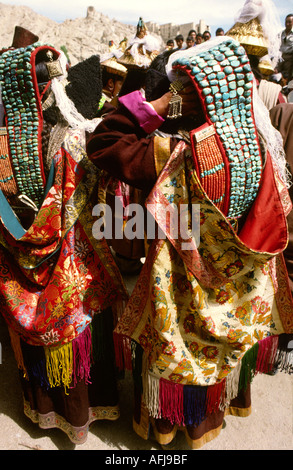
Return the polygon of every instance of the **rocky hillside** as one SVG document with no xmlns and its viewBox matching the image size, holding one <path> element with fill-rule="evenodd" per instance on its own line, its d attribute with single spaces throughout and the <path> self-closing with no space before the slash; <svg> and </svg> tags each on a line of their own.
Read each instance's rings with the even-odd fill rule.
<svg viewBox="0 0 293 470">
<path fill-rule="evenodd" d="M 0 14 L 2 26 L 0 32 L 0 37 L 1 47 L 7 47 L 11 45 L 15 26 L 18 25 L 28 29 L 39 37 L 39 41 L 51 44 L 59 50 L 64 45 L 68 52 L 72 65 L 89 57 L 94 54 L 101 54 L 109 51 L 108 45 L 111 40 L 118 45 L 121 40 L 125 37 L 130 41 L 134 36 L 136 29 L 134 26 L 123 24 L 96 11 L 93 7 L 89 6 L 85 12 L 85 18 L 69 19 L 62 23 L 58 23 L 36 13 L 30 8 L 23 6 L 13 6 L 0 3 Z"/>
</svg>

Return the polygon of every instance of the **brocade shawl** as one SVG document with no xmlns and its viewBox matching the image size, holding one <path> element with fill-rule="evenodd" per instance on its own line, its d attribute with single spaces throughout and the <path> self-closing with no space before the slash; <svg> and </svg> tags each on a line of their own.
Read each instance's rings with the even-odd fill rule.
<svg viewBox="0 0 293 470">
<path fill-rule="evenodd" d="M 88 159 L 82 146 L 79 131 L 69 130 L 61 147 L 54 157 L 44 200 L 30 228 L 25 230 L 15 215 L 2 192 L 0 208 L 0 294 L 1 312 L 10 328 L 16 332 L 23 340 L 32 345 L 52 347 L 63 345 L 78 337 L 92 321 L 92 317 L 111 305 L 114 310 L 127 296 L 122 279 L 105 240 L 93 239 L 92 230 L 93 221 L 92 212 L 93 205 L 98 201 L 99 182 L 100 174 Z"/>
<path fill-rule="evenodd" d="M 146 206 L 152 214 L 166 238 L 153 240 L 144 267 L 124 313 L 116 328 L 117 335 L 129 337 L 141 345 L 145 355 L 144 374 L 179 384 L 204 386 L 217 384 L 229 375 L 241 361 L 246 352 L 263 338 L 293 332 L 292 299 L 288 284 L 287 273 L 283 263 L 282 252 L 286 246 L 288 237 L 286 219 L 290 206 L 287 191 L 274 173 L 272 160 L 268 154 L 258 195 L 246 218 L 245 223 L 238 234 L 228 220 L 207 196 L 201 185 L 194 167 L 192 154 L 188 146 L 182 141 L 177 146 L 167 162 L 146 202 Z M 172 237 L 172 228 L 165 216 L 167 210 L 173 211 L 179 208 L 181 204 L 200 205 L 200 241 L 197 247 L 193 238 L 186 240 Z M 192 242 L 192 250 L 182 250 L 182 241 Z M 158 209 L 164 207 L 166 211 Z"/>
</svg>

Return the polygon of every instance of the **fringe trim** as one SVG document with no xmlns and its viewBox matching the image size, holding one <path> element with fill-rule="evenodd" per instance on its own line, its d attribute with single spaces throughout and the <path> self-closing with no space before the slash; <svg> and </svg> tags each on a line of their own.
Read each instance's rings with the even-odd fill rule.
<svg viewBox="0 0 293 470">
<path fill-rule="evenodd" d="M 161 417 L 168 420 L 173 424 L 181 425 L 184 421 L 184 415 L 183 398 L 184 396 L 183 391 L 184 387 L 182 385 L 174 383 L 174 384 L 169 381 L 164 379 L 160 379 L 159 386 L 159 397 L 161 412 Z"/>
<path fill-rule="evenodd" d="M 56 348 L 50 348 L 46 347 L 44 348 L 46 360 L 46 369 L 50 387 L 58 387 L 64 385 L 65 393 L 68 394 L 68 389 L 71 383 L 73 370 L 73 350 L 72 343 L 68 343 Z"/>
<path fill-rule="evenodd" d="M 72 376 L 73 386 L 74 387 L 76 386 L 77 382 L 84 379 L 86 385 L 90 383 L 90 374 L 92 351 L 92 342 L 91 329 L 87 327 L 82 334 L 72 342 L 73 362 Z"/>
<path fill-rule="evenodd" d="M 242 389 L 246 389 L 257 373 L 271 373 L 277 369 L 288 372 L 293 374 L 293 351 L 289 351 L 278 336 L 269 336 L 249 349 L 233 371 L 223 381 L 211 386 L 181 385 L 159 377 L 147 371 L 147 359 L 144 354 L 142 361 L 142 377 L 143 387 L 142 398 L 152 418 L 164 418 L 172 423 L 181 426 L 194 425 L 198 426 L 207 416 L 213 413 L 225 410 Z M 120 344 L 125 353 L 124 344 Z"/>
<path fill-rule="evenodd" d="M 131 345 L 132 341 L 131 338 L 127 337 L 128 336 L 117 334 L 119 333 L 114 332 L 113 335 L 114 348 L 117 368 L 121 371 L 127 370 L 132 371 L 132 349 Z"/>
<path fill-rule="evenodd" d="M 86 384 L 90 384 L 90 372 L 91 366 L 97 359 L 101 360 L 106 351 L 106 343 L 103 339 L 102 328 L 102 323 L 93 319 L 93 325 L 88 325 L 81 334 L 71 342 L 58 347 L 52 347 L 32 346 L 22 341 L 18 334 L 9 328 L 11 342 L 18 368 L 23 371 L 24 378 L 32 380 L 44 389 L 63 386 L 67 395 L 70 388 L 74 388 L 80 380 L 84 380 Z"/>
</svg>

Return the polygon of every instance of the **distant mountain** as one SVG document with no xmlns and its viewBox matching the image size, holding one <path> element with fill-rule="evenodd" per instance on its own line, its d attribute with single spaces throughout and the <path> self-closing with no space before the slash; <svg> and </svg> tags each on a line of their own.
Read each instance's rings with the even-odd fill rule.
<svg viewBox="0 0 293 470">
<path fill-rule="evenodd" d="M 23 6 L 13 6 L 0 3 L 1 30 L 0 31 L 0 48 L 9 47 L 12 42 L 15 26 L 18 25 L 28 29 L 39 37 L 40 42 L 48 43 L 59 49 L 63 46 L 65 46 L 71 61 L 72 65 L 89 57 L 94 54 L 101 54 L 109 51 L 109 41 L 113 40 L 116 45 L 126 37 L 130 41 L 135 34 L 136 28 L 133 26 L 121 23 L 98 12 L 92 6 L 88 7 L 84 18 L 78 18 L 73 20 L 69 19 L 62 23 L 58 23 L 34 12 L 31 8 Z"/>
</svg>

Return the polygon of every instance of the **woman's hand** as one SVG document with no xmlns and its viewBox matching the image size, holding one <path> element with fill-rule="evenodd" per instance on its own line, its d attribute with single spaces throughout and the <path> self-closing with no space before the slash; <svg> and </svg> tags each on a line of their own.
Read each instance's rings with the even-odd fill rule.
<svg viewBox="0 0 293 470">
<path fill-rule="evenodd" d="M 169 102 L 172 96 L 172 92 L 168 92 L 163 95 L 163 96 L 156 100 L 150 102 L 150 103 L 153 107 L 157 113 L 159 115 L 164 118 L 167 116 L 168 112 Z"/>
</svg>

